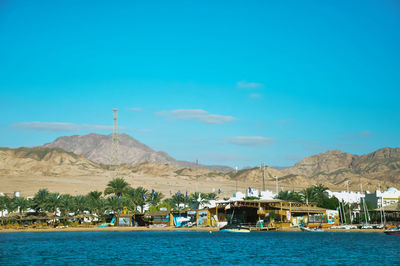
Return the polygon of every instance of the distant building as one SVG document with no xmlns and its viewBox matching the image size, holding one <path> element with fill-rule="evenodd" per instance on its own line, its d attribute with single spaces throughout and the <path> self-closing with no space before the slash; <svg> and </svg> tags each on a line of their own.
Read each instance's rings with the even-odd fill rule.
<svg viewBox="0 0 400 266">
<path fill-rule="evenodd" d="M 389 187 L 386 191 L 382 192 L 378 190 L 373 193 L 366 193 L 365 198 L 374 208 L 380 208 L 382 205 L 383 207 L 388 206 L 394 204 L 398 202 L 400 197 L 400 191 L 393 187 Z"/>
<path fill-rule="evenodd" d="M 355 203 L 360 204 L 361 200 L 364 196 L 365 195 L 360 192 L 355 192 L 349 191 L 351 192 L 344 191 L 334 192 L 327 190 L 326 192 L 328 193 L 329 197 L 335 196 L 340 202 L 349 203 Z"/>
</svg>

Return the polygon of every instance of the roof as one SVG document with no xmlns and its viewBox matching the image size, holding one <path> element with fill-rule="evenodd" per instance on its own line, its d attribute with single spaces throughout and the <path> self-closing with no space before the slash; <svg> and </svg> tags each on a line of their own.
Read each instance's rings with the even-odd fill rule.
<svg viewBox="0 0 400 266">
<path fill-rule="evenodd" d="M 155 211 L 153 212 L 147 212 L 146 211 L 145 216 L 165 216 L 169 215 L 170 211 Z"/>
<path fill-rule="evenodd" d="M 291 208 L 284 206 L 286 207 L 282 207 L 282 209 L 288 210 L 290 209 L 292 213 L 293 212 L 305 212 L 303 213 L 310 212 L 318 212 L 325 213 L 326 211 L 326 209 L 318 207 L 310 207 L 312 206 L 306 207 L 308 206 L 302 207 L 291 207 Z"/>
<path fill-rule="evenodd" d="M 384 206 L 383 209 L 386 213 L 386 211 L 391 212 L 400 212 L 400 202 L 396 202 L 398 203 L 394 203 L 387 206 Z M 374 211 L 378 211 L 382 210 L 380 208 L 376 208 L 375 210 L 374 208 Z"/>
</svg>

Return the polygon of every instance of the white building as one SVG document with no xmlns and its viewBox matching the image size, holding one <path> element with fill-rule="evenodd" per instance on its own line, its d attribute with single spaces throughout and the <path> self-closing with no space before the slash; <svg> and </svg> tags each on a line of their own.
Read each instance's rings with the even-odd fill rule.
<svg viewBox="0 0 400 266">
<path fill-rule="evenodd" d="M 350 192 L 345 191 L 333 192 L 329 190 L 325 191 L 328 193 L 329 197 L 335 196 L 340 202 L 349 203 L 356 203 L 360 204 L 362 198 L 366 197 L 365 196 L 363 193 L 359 192 L 354 192 L 350 191 Z"/>
<path fill-rule="evenodd" d="M 375 193 L 367 193 L 366 196 L 366 200 L 368 201 L 372 204 L 374 208 L 378 208 L 382 206 L 382 199 L 383 201 L 383 207 L 393 204 L 398 202 L 400 197 L 400 191 L 394 187 L 390 187 L 385 191 L 381 192 L 380 190 L 375 191 Z"/>
</svg>

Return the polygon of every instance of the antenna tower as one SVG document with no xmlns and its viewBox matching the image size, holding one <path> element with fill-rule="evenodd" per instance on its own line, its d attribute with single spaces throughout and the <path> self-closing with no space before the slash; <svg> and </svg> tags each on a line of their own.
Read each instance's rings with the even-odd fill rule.
<svg viewBox="0 0 400 266">
<path fill-rule="evenodd" d="M 262 162 L 260 168 L 262 172 L 262 191 L 265 191 L 265 166 L 264 162 Z"/>
<path fill-rule="evenodd" d="M 111 164 L 114 165 L 119 165 L 119 150 L 118 131 L 118 109 L 114 108 L 113 111 L 113 125 L 112 144 L 112 153 Z"/>
</svg>

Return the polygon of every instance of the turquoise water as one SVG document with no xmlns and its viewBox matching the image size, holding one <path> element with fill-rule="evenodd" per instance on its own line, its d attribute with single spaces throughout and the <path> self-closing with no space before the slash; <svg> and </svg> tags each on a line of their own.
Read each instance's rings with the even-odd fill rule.
<svg viewBox="0 0 400 266">
<path fill-rule="evenodd" d="M 50 264 L 54 265 L 77 264 L 98 264 L 103 265 L 128 264 L 197 265 L 213 264 L 228 265 L 269 265 L 273 264 L 292 265 L 296 263 L 311 265 L 354 265 L 358 264 L 369 265 L 400 265 L 400 236 L 388 236 L 381 233 L 339 233 L 275 232 L 252 232 L 248 234 L 236 234 L 224 232 L 152 232 L 53 232 L 51 233 L 0 233 L 0 265 Z"/>
</svg>

